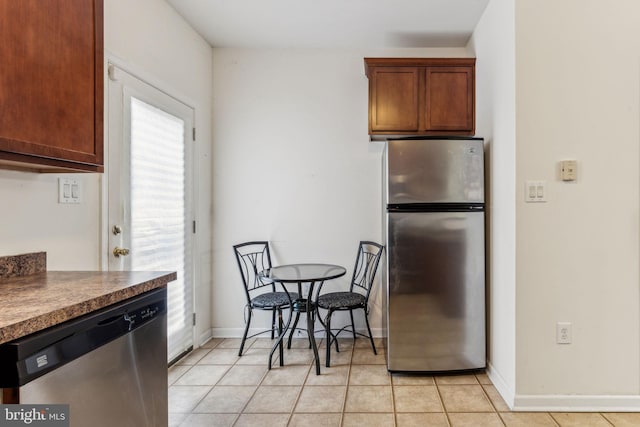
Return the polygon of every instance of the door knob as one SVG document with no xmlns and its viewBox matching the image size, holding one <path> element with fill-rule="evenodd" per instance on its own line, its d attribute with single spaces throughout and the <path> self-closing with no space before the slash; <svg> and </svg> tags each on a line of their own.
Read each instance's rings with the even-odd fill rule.
<svg viewBox="0 0 640 427">
<path fill-rule="evenodd" d="M 126 248 L 123 248 L 115 247 L 113 251 L 113 253 L 115 257 L 126 256 L 129 254 L 130 250 Z"/>
</svg>

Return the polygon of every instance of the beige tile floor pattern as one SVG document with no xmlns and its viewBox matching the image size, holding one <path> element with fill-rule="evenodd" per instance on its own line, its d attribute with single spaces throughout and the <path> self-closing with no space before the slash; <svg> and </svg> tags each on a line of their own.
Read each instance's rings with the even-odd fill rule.
<svg viewBox="0 0 640 427">
<path fill-rule="evenodd" d="M 322 367 L 320 376 L 315 375 L 312 352 L 306 339 L 296 339 L 291 350 L 285 350 L 285 366 L 267 370 L 266 360 L 273 341 L 261 338 L 248 340 L 243 357 L 237 357 L 239 339 L 214 339 L 190 353 L 169 369 L 169 426 L 184 427 L 260 426 L 275 427 L 295 426 L 360 427 L 411 427 L 415 426 L 488 427 L 498 426 L 517 427 L 611 427 L 640 426 L 640 413 L 531 413 L 511 412 L 485 374 L 445 376 L 416 376 L 388 374 L 381 341 L 376 342 L 379 351 L 376 357 L 365 339 L 341 340 L 341 353 L 332 352 L 332 367 Z M 324 364 L 324 351 L 320 350 L 321 358 Z"/>
</svg>

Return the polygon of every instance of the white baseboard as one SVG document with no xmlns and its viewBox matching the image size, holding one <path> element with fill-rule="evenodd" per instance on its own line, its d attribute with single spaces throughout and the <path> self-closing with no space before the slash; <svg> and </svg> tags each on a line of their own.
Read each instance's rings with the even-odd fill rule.
<svg viewBox="0 0 640 427">
<path fill-rule="evenodd" d="M 553 412 L 640 412 L 640 395 L 515 395 L 513 411 L 525 411 L 532 412 L 536 411 Z"/>
<path fill-rule="evenodd" d="M 640 412 L 640 395 L 530 395 L 516 394 L 490 362 L 487 365 L 487 374 L 495 387 L 511 410 L 521 412 Z"/>
<path fill-rule="evenodd" d="M 217 338 L 241 338 L 244 332 L 244 328 L 211 328 L 211 336 Z M 372 334 L 374 338 L 379 338 L 383 337 L 381 328 L 372 328 Z M 316 338 L 323 338 L 325 334 L 324 330 L 316 328 L 315 334 Z M 256 333 L 263 331 L 265 329 L 257 329 L 251 328 L 249 331 L 249 336 Z M 358 330 L 357 332 L 366 334 L 366 330 Z M 268 336 L 266 332 L 263 336 Z M 343 337 L 342 333 L 339 337 Z"/>
<path fill-rule="evenodd" d="M 244 329 L 240 328 L 212 328 L 212 337 L 217 338 L 241 338 L 243 335 Z M 249 335 L 258 331 L 249 330 Z"/>
<path fill-rule="evenodd" d="M 208 329 L 204 331 L 196 338 L 196 342 L 194 347 L 199 347 L 201 346 L 212 338 L 213 338 L 213 332 L 212 328 L 208 328 Z"/>
<path fill-rule="evenodd" d="M 494 386 L 497 390 L 509 408 L 513 409 L 514 404 L 515 392 L 508 384 L 504 379 L 502 375 L 494 367 L 489 360 L 487 364 L 486 372 Z"/>
</svg>

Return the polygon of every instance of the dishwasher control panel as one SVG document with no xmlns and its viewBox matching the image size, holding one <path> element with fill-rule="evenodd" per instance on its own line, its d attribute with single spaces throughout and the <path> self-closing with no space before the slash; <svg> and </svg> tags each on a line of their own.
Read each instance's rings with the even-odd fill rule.
<svg viewBox="0 0 640 427">
<path fill-rule="evenodd" d="M 124 315 L 124 320 L 130 323 L 129 330 L 130 330 L 145 323 L 145 322 L 154 318 L 161 312 L 163 307 L 157 304 L 153 304 L 135 311 L 129 312 Z"/>
</svg>

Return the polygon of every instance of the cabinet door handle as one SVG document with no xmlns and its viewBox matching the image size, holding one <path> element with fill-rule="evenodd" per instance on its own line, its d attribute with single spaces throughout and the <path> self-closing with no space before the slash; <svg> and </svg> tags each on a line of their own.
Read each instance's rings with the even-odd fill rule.
<svg viewBox="0 0 640 427">
<path fill-rule="evenodd" d="M 115 247 L 113 251 L 114 256 L 116 257 L 125 256 L 129 255 L 130 250 L 126 248 L 123 248 Z"/>
</svg>

